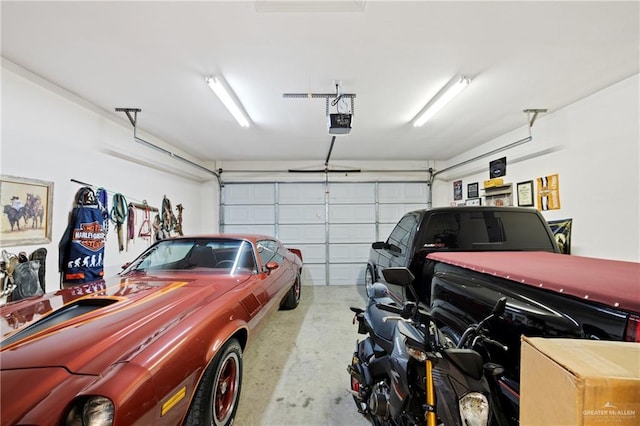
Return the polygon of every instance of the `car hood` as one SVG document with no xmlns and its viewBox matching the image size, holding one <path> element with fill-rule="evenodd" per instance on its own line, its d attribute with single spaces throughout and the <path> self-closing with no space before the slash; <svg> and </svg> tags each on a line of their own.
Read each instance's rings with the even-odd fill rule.
<svg viewBox="0 0 640 426">
<path fill-rule="evenodd" d="M 0 307 L 3 337 L 0 355 L 2 370 L 53 367 L 62 367 L 75 374 L 99 374 L 107 367 L 116 362 L 126 362 L 186 317 L 203 305 L 212 303 L 247 279 L 247 276 L 209 276 L 205 278 L 196 276 L 172 277 L 137 277 L 119 278 L 111 282 L 102 281 L 66 289 Z"/>
</svg>

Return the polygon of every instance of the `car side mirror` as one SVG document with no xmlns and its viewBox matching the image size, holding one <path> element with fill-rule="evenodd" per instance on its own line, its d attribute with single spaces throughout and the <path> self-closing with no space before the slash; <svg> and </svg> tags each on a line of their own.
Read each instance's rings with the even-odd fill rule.
<svg viewBox="0 0 640 426">
<path fill-rule="evenodd" d="M 126 262 L 126 263 L 121 266 L 121 267 L 123 270 L 127 268 L 131 265 L 131 262 Z"/>
<path fill-rule="evenodd" d="M 267 274 L 268 273 L 269 273 L 273 270 L 277 269 L 279 266 L 279 264 L 278 263 L 274 261 L 269 261 L 265 266 Z"/>
<path fill-rule="evenodd" d="M 372 248 L 377 250 L 381 249 L 385 249 L 386 247 L 386 243 L 381 241 L 377 242 L 375 242 L 372 244 Z"/>
</svg>

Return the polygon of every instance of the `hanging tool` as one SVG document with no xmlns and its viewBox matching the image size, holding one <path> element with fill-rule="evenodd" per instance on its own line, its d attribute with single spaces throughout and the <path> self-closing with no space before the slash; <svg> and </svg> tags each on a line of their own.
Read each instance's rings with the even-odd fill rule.
<svg viewBox="0 0 640 426">
<path fill-rule="evenodd" d="M 122 230 L 123 225 L 127 217 L 127 208 L 128 204 L 125 198 L 122 194 L 117 193 L 113 195 L 113 206 L 111 212 L 111 218 L 112 222 L 116 225 L 118 240 L 119 252 L 122 252 L 124 250 L 124 246 Z"/>
</svg>

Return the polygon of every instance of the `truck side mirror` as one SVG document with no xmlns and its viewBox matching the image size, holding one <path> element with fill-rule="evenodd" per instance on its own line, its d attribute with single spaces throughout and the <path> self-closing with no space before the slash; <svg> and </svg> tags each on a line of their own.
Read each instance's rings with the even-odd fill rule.
<svg viewBox="0 0 640 426">
<path fill-rule="evenodd" d="M 372 244 L 372 248 L 378 250 L 383 249 L 398 253 L 401 253 L 402 250 L 398 247 L 397 246 L 392 244 L 388 244 L 387 242 L 375 242 Z"/>
</svg>

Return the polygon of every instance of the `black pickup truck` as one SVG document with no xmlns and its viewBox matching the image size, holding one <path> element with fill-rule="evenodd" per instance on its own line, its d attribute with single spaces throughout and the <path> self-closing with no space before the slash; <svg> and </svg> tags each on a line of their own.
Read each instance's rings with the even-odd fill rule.
<svg viewBox="0 0 640 426">
<path fill-rule="evenodd" d="M 507 297 L 507 307 L 503 318 L 489 324 L 490 335 L 509 349 L 488 348 L 492 360 L 504 366 L 505 370 L 499 381 L 504 400 L 501 406 L 513 424 L 518 424 L 520 369 L 520 337 L 525 336 L 584 338 L 640 342 L 640 264 L 572 256 L 560 254 L 551 231 L 540 213 L 533 209 L 498 207 L 453 207 L 409 212 L 398 223 L 386 241 L 373 243 L 367 267 L 366 284 L 382 280 L 380 270 L 390 266 L 405 266 L 417 277 L 413 284 L 421 302 L 430 307 L 433 317 L 441 330 L 455 342 L 469 324 L 476 323 L 487 316 L 500 297 Z M 387 284 L 397 299 L 404 299 L 401 288 Z"/>
<path fill-rule="evenodd" d="M 431 280 L 433 273 L 434 262 L 426 258 L 429 253 L 445 251 L 541 251 L 559 253 L 555 239 L 544 218 L 536 209 L 526 208 L 485 206 L 475 207 L 463 206 L 417 210 L 405 214 L 397 224 L 386 241 L 373 243 L 371 248 L 365 276 L 365 284 L 367 288 L 374 282 L 384 282 L 381 271 L 387 267 L 408 267 L 416 277 L 415 287 L 422 302 L 429 304 Z M 406 296 L 402 287 L 388 284 L 390 290 L 401 301 Z"/>
<path fill-rule="evenodd" d="M 499 381 L 503 398 L 502 409 L 513 424 L 517 424 L 520 399 L 520 374 L 521 336 L 554 338 L 555 337 L 640 342 L 640 263 L 628 262 L 540 252 L 441 252 L 428 255 L 430 261 L 436 262 L 431 287 L 431 313 L 440 329 L 456 343 L 467 324 L 476 323 L 488 315 L 497 300 L 506 296 L 507 304 L 504 316 L 487 324 L 488 334 L 495 340 L 506 346 L 506 350 L 491 346 L 486 348 L 491 360 L 506 368 Z"/>
</svg>

